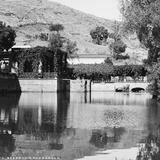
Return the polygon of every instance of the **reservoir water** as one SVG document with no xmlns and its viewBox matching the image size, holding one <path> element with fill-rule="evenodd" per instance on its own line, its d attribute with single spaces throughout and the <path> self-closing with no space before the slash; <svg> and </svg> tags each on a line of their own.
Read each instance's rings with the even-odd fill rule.
<svg viewBox="0 0 160 160">
<path fill-rule="evenodd" d="M 9 157 L 32 157 L 32 159 L 40 157 L 44 157 L 44 159 L 52 159 L 73 160 L 77 159 L 86 160 L 136 160 L 143 146 L 150 142 L 157 147 L 155 152 L 158 152 L 158 146 L 157 146 L 160 136 L 160 105 L 155 101 L 151 99 L 151 95 L 147 93 L 123 93 L 105 92 L 81 93 L 74 92 L 70 93 L 23 93 L 19 95 L 12 94 L 0 96 L 0 157 L 6 158 Z"/>
</svg>

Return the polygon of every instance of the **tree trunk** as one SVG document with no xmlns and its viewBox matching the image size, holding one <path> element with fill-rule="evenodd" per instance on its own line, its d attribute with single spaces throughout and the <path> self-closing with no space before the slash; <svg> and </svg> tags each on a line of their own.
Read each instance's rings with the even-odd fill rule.
<svg viewBox="0 0 160 160">
<path fill-rule="evenodd" d="M 66 72 L 67 68 L 67 53 L 65 53 L 64 56 L 64 69 Z"/>
<path fill-rule="evenodd" d="M 57 50 L 56 48 L 54 55 L 54 73 L 56 79 L 58 76 L 58 69 L 57 56 Z"/>
</svg>

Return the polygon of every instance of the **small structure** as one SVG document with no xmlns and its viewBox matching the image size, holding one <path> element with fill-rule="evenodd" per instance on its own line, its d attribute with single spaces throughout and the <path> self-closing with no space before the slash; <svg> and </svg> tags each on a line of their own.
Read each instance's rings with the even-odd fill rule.
<svg viewBox="0 0 160 160">
<path fill-rule="evenodd" d="M 98 63 L 96 64 L 104 63 L 104 59 L 105 61 L 106 57 L 110 57 L 110 55 L 104 54 L 79 54 L 77 59 L 77 57 L 75 58 L 73 58 L 69 60 L 68 61 L 69 64 L 93 64 Z"/>
<path fill-rule="evenodd" d="M 12 67 L 13 67 L 11 71 L 15 73 L 18 71 L 18 76 L 21 78 L 26 78 L 24 77 L 33 78 L 41 78 L 44 76 L 48 76 L 53 78 L 56 75 L 60 77 L 64 76 L 64 72 L 66 71 L 66 62 L 67 64 L 66 55 L 67 53 L 61 50 L 58 50 L 56 55 L 55 57 L 55 53 L 47 47 L 42 47 L 38 46 L 33 48 L 31 46 L 27 45 L 23 46 L 13 46 L 11 51 L 14 56 L 11 61 L 12 61 Z M 56 60 L 53 59 L 57 58 L 56 59 Z M 59 68 L 57 69 L 54 68 Z"/>
</svg>

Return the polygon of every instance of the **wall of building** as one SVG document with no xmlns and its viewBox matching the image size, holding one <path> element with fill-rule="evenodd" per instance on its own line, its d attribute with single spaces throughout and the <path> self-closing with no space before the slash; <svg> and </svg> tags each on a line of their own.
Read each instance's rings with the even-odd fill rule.
<svg viewBox="0 0 160 160">
<path fill-rule="evenodd" d="M 52 79 L 48 80 L 38 79 L 19 79 L 19 81 L 22 93 L 23 92 L 56 92 L 57 90 L 57 80 Z"/>
<path fill-rule="evenodd" d="M 115 91 L 116 88 L 120 88 L 126 86 L 130 85 L 129 86 L 129 91 L 130 91 L 134 88 L 139 88 L 139 87 L 144 89 L 147 90 L 147 88 L 149 84 L 150 83 L 144 82 L 130 82 L 132 83 L 124 82 L 119 82 L 115 83 L 92 83 L 91 86 L 91 91 Z"/>
<path fill-rule="evenodd" d="M 33 80 L 27 79 L 19 79 L 19 81 L 22 93 L 23 92 L 57 92 L 61 91 L 80 92 L 89 91 L 90 89 L 90 81 L 88 80 L 72 80 L 50 79 L 31 79 Z"/>
</svg>

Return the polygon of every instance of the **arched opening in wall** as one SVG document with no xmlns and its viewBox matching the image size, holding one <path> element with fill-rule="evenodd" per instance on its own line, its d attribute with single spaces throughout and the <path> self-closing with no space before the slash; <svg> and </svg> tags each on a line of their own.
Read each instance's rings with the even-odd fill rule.
<svg viewBox="0 0 160 160">
<path fill-rule="evenodd" d="M 26 60 L 24 64 L 24 72 L 33 72 L 32 63 L 34 62 L 27 60 Z"/>
<path fill-rule="evenodd" d="M 146 90 L 144 88 L 138 87 L 134 87 L 136 88 L 132 88 L 131 91 L 134 92 L 144 92 Z"/>
</svg>

